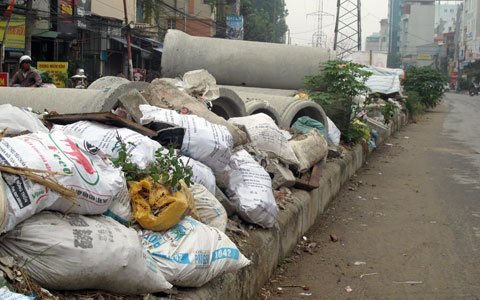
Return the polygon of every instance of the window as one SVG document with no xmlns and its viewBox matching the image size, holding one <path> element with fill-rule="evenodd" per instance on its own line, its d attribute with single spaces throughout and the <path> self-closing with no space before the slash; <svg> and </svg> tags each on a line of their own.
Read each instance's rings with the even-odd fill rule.
<svg viewBox="0 0 480 300">
<path fill-rule="evenodd" d="M 167 28 L 170 29 L 176 29 L 176 20 L 174 19 L 169 19 L 167 22 Z"/>
</svg>

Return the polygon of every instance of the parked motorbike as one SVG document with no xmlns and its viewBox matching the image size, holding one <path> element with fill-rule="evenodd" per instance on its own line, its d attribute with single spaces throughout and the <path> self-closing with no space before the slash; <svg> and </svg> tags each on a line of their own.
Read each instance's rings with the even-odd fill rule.
<svg viewBox="0 0 480 300">
<path fill-rule="evenodd" d="M 479 95 L 480 89 L 480 87 L 478 85 L 474 84 L 469 88 L 469 95 L 472 96 Z"/>
</svg>

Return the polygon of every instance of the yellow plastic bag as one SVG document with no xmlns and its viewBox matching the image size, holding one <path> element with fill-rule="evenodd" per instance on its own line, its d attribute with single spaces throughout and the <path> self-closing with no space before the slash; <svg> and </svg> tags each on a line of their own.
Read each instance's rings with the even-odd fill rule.
<svg viewBox="0 0 480 300">
<path fill-rule="evenodd" d="M 129 182 L 129 193 L 131 197 L 134 217 L 143 228 L 155 231 L 165 231 L 176 225 L 186 215 L 192 215 L 196 218 L 194 199 L 192 194 L 184 182 L 182 180 L 180 190 L 171 194 L 168 187 L 159 183 L 154 183 L 152 178 L 146 178 L 140 181 L 133 181 Z"/>
</svg>

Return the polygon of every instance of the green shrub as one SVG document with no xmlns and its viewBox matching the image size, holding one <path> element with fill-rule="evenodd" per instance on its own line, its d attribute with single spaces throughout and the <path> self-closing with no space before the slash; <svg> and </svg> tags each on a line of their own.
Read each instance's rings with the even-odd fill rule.
<svg viewBox="0 0 480 300">
<path fill-rule="evenodd" d="M 426 67 L 411 67 L 407 69 L 405 79 L 404 86 L 407 93 L 416 92 L 418 95 L 421 102 L 425 108 L 433 108 L 439 104 L 444 94 L 444 86 L 447 82 L 445 75 L 436 70 Z"/>
<path fill-rule="evenodd" d="M 363 70 L 363 66 L 355 63 L 338 60 L 333 60 L 325 63 L 321 66 L 319 72 L 315 75 L 306 77 L 305 83 L 307 92 L 312 100 L 320 104 L 327 114 L 337 126 L 341 132 L 345 142 L 354 143 L 358 141 L 356 132 L 350 132 L 352 126 L 351 118 L 356 112 L 354 109 L 354 97 L 360 95 L 365 95 L 370 91 L 365 84 L 366 80 L 371 76 L 370 72 Z"/>
<path fill-rule="evenodd" d="M 416 118 L 418 115 L 423 113 L 425 109 L 423 105 L 417 92 L 410 92 L 407 97 L 407 99 L 405 105 L 408 112 L 412 120 L 416 120 Z"/>
</svg>

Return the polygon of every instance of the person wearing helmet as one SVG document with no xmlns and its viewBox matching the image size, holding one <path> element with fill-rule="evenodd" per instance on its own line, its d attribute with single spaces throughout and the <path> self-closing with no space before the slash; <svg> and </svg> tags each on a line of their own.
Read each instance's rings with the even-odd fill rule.
<svg viewBox="0 0 480 300">
<path fill-rule="evenodd" d="M 11 83 L 12 86 L 31 87 L 40 87 L 42 84 L 42 80 L 40 75 L 35 68 L 31 67 L 31 63 L 32 61 L 31 57 L 27 55 L 23 55 L 19 60 L 20 69 L 16 72 L 12 78 Z"/>
</svg>

